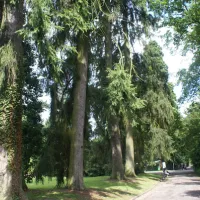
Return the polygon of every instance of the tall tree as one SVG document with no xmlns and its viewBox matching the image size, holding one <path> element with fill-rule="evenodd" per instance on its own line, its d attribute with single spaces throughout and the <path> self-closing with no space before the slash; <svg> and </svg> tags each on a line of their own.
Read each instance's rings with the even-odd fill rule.
<svg viewBox="0 0 200 200">
<path fill-rule="evenodd" d="M 40 65 L 45 75 L 53 85 L 57 84 L 57 88 L 54 93 L 55 99 L 55 105 L 56 107 L 58 102 L 56 99 L 60 99 L 60 92 L 64 94 L 61 103 L 62 105 L 58 108 L 60 113 L 67 104 L 67 100 L 63 100 L 65 97 L 68 98 L 69 93 L 67 92 L 70 87 L 73 87 L 73 108 L 72 119 L 68 119 L 69 124 L 66 124 L 65 127 L 71 127 L 70 155 L 69 186 L 78 190 L 83 189 L 83 136 L 85 112 L 86 94 L 87 75 L 88 67 L 88 49 L 89 33 L 86 32 L 92 28 L 94 10 L 91 8 L 97 3 L 85 0 L 73 2 L 73 1 L 64 2 L 58 1 L 36 1 L 31 1 L 28 19 L 29 22 L 27 26 L 29 30 L 28 34 L 35 42 L 37 49 L 40 53 L 39 57 Z M 68 67 L 71 63 L 66 64 L 67 61 L 71 58 L 67 52 L 67 50 L 73 50 L 73 55 L 75 68 L 72 75 L 70 73 L 70 82 L 64 88 L 62 84 L 67 84 L 66 78 L 68 75 Z M 66 62 L 61 62 L 60 55 Z M 67 135 L 68 133 L 65 128 L 63 130 Z M 57 116 L 52 115 L 52 118 Z"/>
<path fill-rule="evenodd" d="M 133 108 L 127 114 L 118 112 L 119 108 L 115 108 L 114 115 L 110 110 L 111 108 L 114 109 L 114 104 L 108 99 L 112 97 L 108 93 L 104 94 L 104 88 L 111 87 L 115 84 L 119 86 L 124 85 L 120 82 L 122 77 L 127 78 L 127 82 L 129 83 L 129 76 L 126 74 L 131 72 L 131 63 L 130 38 L 134 44 L 134 38 L 141 36 L 145 29 L 142 24 L 148 24 L 150 21 L 144 8 L 146 6 L 145 2 L 119 1 L 105 1 L 103 8 L 103 13 L 101 13 L 99 19 L 101 25 L 98 30 L 103 30 L 103 38 L 99 42 L 95 37 L 95 45 L 97 44 L 100 46 L 105 45 L 105 60 L 98 56 L 104 53 L 100 47 L 96 47 L 97 50 L 94 65 L 97 65 L 97 82 L 94 84 L 99 92 L 103 93 L 101 100 L 100 113 L 98 110 L 94 110 L 98 127 L 100 123 L 105 129 L 108 128 L 108 134 L 112 135 L 112 131 L 111 129 L 112 125 L 116 127 L 115 131 L 119 128 L 118 133 L 118 145 L 113 146 L 113 151 L 118 155 L 118 164 L 112 164 L 113 168 L 113 171 L 118 171 L 118 175 L 121 168 L 124 170 L 124 159 L 120 158 L 123 152 L 121 148 L 121 143 L 124 137 L 122 133 L 125 126 L 129 136 L 131 135 L 127 141 L 131 142 L 127 146 L 127 158 L 127 163 L 131 164 L 129 167 L 130 171 L 129 175 L 134 174 L 134 154 L 133 141 L 132 133 Z M 127 109 L 131 105 L 124 106 L 125 101 L 129 95 L 125 96 L 125 98 L 119 100 L 120 106 Z M 108 78 L 108 70 L 114 79 L 115 75 L 118 82 L 112 83 L 113 79 Z M 121 93 L 128 93 L 123 86 L 121 90 L 113 87 L 113 90 L 117 90 Z M 117 154 L 117 150 L 114 151 L 114 146 L 119 147 L 119 153 Z M 111 115 L 115 116 L 115 120 L 109 121 Z M 135 97 L 132 97 L 131 102 L 135 102 Z M 97 37 L 98 38 L 102 32 L 101 31 Z M 95 101 L 99 104 L 99 99 Z M 115 178 L 117 178 L 117 173 L 115 173 Z M 105 111 L 109 110 L 109 114 Z M 133 96 L 136 94 L 133 91 Z M 101 43 L 103 39 L 104 44 Z M 117 72 L 119 73 L 117 77 Z M 110 141 L 112 142 L 112 137 Z M 120 58 L 124 57 L 124 59 Z"/>
<path fill-rule="evenodd" d="M 127 0 L 124 0 L 121 6 L 122 18 L 121 22 L 122 26 L 122 35 L 123 35 L 122 39 L 123 43 L 122 47 L 121 47 L 125 62 L 125 68 L 127 72 L 132 73 L 133 73 L 134 69 L 134 65 L 132 63 L 132 58 L 131 43 L 134 47 L 135 40 L 138 39 L 140 40 L 141 36 L 144 35 L 148 37 L 149 28 L 155 26 L 155 18 L 150 14 L 148 14 L 147 8 L 148 4 L 145 0 L 136 2 L 131 1 Z M 135 113 L 128 117 L 125 123 L 126 131 L 126 151 L 125 172 L 126 176 L 135 176 L 135 160 L 134 155 L 135 157 L 134 149 L 136 149 L 134 146 L 134 138 L 137 134 L 134 127 L 133 128 L 132 118 L 136 119 L 133 115 L 135 116 Z"/>
<path fill-rule="evenodd" d="M 1 179 L 2 189 L 0 192 L 0 197 L 2 200 L 13 199 L 20 199 L 22 200 L 27 199 L 22 189 L 22 90 L 24 82 L 24 75 L 23 50 L 22 39 L 16 32 L 22 28 L 24 23 L 24 2 L 21 0 L 17 1 L 0 1 L 0 23 L 1 27 L 0 32 L 0 69 L 1 73 L 0 86 L 0 119 L 0 135 L 1 139 L 0 146 L 1 170 L 1 174 L 0 179 Z"/>
<path fill-rule="evenodd" d="M 200 162 L 199 160 L 200 156 L 199 152 L 200 138 L 199 132 L 200 124 L 200 104 L 198 103 L 192 103 L 188 109 L 187 110 L 187 115 L 185 119 L 183 120 L 184 124 L 183 134 L 184 136 L 182 142 L 184 144 L 183 146 L 185 150 L 186 156 L 188 153 L 189 158 L 190 158 L 195 169 L 195 170 L 199 170 L 200 168 Z"/>
<path fill-rule="evenodd" d="M 135 171 L 135 167 L 134 148 L 134 143 L 133 128 L 130 120 L 129 118 L 131 117 L 128 117 L 125 123 L 126 139 L 126 150 L 125 157 L 126 155 L 125 166 L 125 174 L 127 177 L 132 176 L 136 176 Z M 128 4 L 128 1 L 124 1 L 123 7 L 124 9 L 122 10 L 123 18 L 122 22 L 123 34 L 124 38 L 123 51 L 125 59 L 125 68 L 126 70 L 131 72 L 132 70 L 132 61 L 130 49 L 129 33 L 128 28 L 128 20 L 129 20 L 128 16 L 128 12 L 130 9 L 127 4 Z"/>
<path fill-rule="evenodd" d="M 146 44 L 144 51 L 142 59 L 138 62 L 136 70 L 138 75 L 140 75 L 140 78 L 136 77 L 135 84 L 138 85 L 138 93 L 139 97 L 145 100 L 147 106 L 137 115 L 141 120 L 137 129 L 137 131 L 143 131 L 142 137 L 138 138 L 140 144 L 145 145 L 137 148 L 145 148 L 140 152 L 144 152 L 144 156 L 141 153 L 139 157 L 146 157 L 147 161 L 160 158 L 170 159 L 170 153 L 173 152 L 172 143 L 172 138 L 170 137 L 168 132 L 174 116 L 174 107 L 173 98 L 170 87 L 168 83 L 168 70 L 166 65 L 163 60 L 162 56 L 163 56 L 161 49 L 155 41 L 151 41 L 147 46 Z M 139 162 L 143 160 L 139 158 Z M 139 59 L 138 57 L 135 58 Z"/>
<path fill-rule="evenodd" d="M 72 119 L 71 141 L 70 170 L 69 178 L 71 179 L 70 184 L 72 188 L 78 190 L 82 190 L 83 188 L 83 138 L 85 119 L 86 94 L 87 81 L 88 61 L 88 48 L 89 34 L 84 33 L 80 31 L 78 34 L 77 39 L 77 54 L 78 52 L 77 58 L 76 75 L 74 95 L 74 101 Z"/>
<path fill-rule="evenodd" d="M 124 170 L 122 156 L 121 142 L 120 139 L 119 116 L 117 116 L 117 113 L 113 113 L 111 112 L 108 117 L 108 129 L 111 136 L 112 160 L 112 170 L 111 179 L 124 179 Z M 112 31 L 113 27 L 112 25 L 112 21 L 110 17 L 112 13 L 113 8 L 111 2 L 109 1 L 105 1 L 105 15 L 104 20 L 105 27 L 104 25 L 105 37 L 105 61 L 106 69 L 109 70 L 113 69 L 113 48 Z M 110 106 L 112 105 L 107 105 Z"/>
<path fill-rule="evenodd" d="M 126 126 L 129 125 L 128 129 L 134 125 L 135 119 L 134 115 L 133 115 L 135 110 L 143 107 L 143 101 L 136 96 L 136 90 L 132 83 L 132 76 L 125 70 L 124 69 L 124 65 L 122 61 L 123 59 L 117 64 L 115 64 L 115 68 L 112 70 L 108 70 L 108 79 L 109 83 L 107 89 L 106 89 L 108 97 L 108 103 L 109 107 L 108 111 L 113 115 L 118 117 L 121 121 L 122 122 L 121 127 L 122 125 Z M 126 133 L 126 140 L 128 140 L 128 146 L 125 148 L 131 148 L 127 150 L 126 151 L 127 155 L 125 156 L 128 157 L 126 161 L 130 162 L 131 163 L 127 163 L 127 169 L 128 167 L 127 174 L 129 176 L 133 176 L 134 166 L 132 163 L 134 163 L 134 156 L 131 154 L 134 152 L 133 145 L 132 133 L 131 130 L 128 130 L 130 135 L 127 136 L 127 132 Z M 115 178 L 120 178 L 118 172 Z M 120 146 L 116 146 L 116 148 L 120 149 Z M 121 145 L 121 140 L 118 141 L 120 141 L 119 145 Z M 119 155 L 117 155 L 116 158 L 118 157 L 119 160 Z M 125 131 L 127 131 L 126 127 Z M 116 142 L 115 139 L 114 142 Z"/>
</svg>

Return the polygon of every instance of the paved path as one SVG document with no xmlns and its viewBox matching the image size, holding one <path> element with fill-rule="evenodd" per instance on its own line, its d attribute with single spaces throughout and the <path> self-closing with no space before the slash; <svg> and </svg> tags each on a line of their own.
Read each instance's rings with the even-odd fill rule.
<svg viewBox="0 0 200 200">
<path fill-rule="evenodd" d="M 200 177 L 195 176 L 194 173 L 190 173 L 190 171 L 185 170 L 187 171 L 174 171 L 166 181 L 162 182 L 161 182 L 154 188 L 150 191 L 141 196 L 136 198 L 135 200 L 200 200 Z"/>
</svg>

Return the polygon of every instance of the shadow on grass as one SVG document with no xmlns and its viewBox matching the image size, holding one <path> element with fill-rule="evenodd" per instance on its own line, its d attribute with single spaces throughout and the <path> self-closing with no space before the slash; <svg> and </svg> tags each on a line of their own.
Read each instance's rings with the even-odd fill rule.
<svg viewBox="0 0 200 200">
<path fill-rule="evenodd" d="M 123 199 L 123 195 L 127 196 L 127 195 L 131 196 L 135 195 L 134 193 L 124 189 L 125 190 L 119 189 L 114 189 L 119 187 L 121 187 L 125 185 L 128 187 L 134 188 L 134 189 L 138 190 L 140 189 L 139 184 L 134 181 L 129 180 L 123 181 L 112 181 L 109 179 L 104 181 L 103 182 L 103 183 L 98 186 L 91 187 L 86 189 L 82 191 L 75 191 L 64 189 L 54 189 L 48 190 L 40 189 L 42 190 L 37 189 L 33 189 L 28 191 L 27 193 L 29 198 L 29 200 L 69 200 L 67 199 L 74 200 L 99 200 L 103 198 L 101 197 L 114 199 L 116 196 L 120 197 L 120 195 Z"/>
<path fill-rule="evenodd" d="M 141 174 L 137 177 L 142 178 L 147 178 L 151 180 L 159 181 L 162 176 L 162 172 L 161 174 L 152 174 L 148 173 L 148 174 L 143 173 L 145 174 Z"/>
<path fill-rule="evenodd" d="M 143 189 L 140 183 L 145 182 L 149 179 L 155 181 L 159 180 L 160 176 L 159 175 L 151 174 L 142 174 L 133 179 L 129 178 L 125 180 L 121 181 L 115 181 L 108 178 L 110 177 L 92 177 L 94 178 L 88 177 L 84 178 L 85 186 L 86 189 L 82 191 L 73 191 L 65 189 L 59 189 L 53 188 L 51 183 L 51 188 L 47 189 L 48 188 L 43 186 L 45 185 L 33 185 L 32 183 L 32 189 L 30 189 L 27 193 L 30 200 L 89 200 L 112 199 L 125 199 L 125 197 L 138 195 L 138 191 L 143 190 Z"/>
<path fill-rule="evenodd" d="M 28 192 L 27 192 L 29 199 L 30 200 L 99 200 L 103 198 L 101 197 L 111 197 L 111 195 L 112 191 L 104 191 L 88 189 L 81 191 L 75 191 L 63 189 L 58 189 L 56 190 L 31 190 Z M 113 191 L 114 194 L 117 191 Z M 121 192 L 120 190 L 119 192 Z"/>
<path fill-rule="evenodd" d="M 65 190 L 64 189 L 62 190 L 29 190 L 27 193 L 28 196 L 30 200 L 58 200 L 73 199 L 77 199 L 77 195 L 75 194 L 69 193 Z"/>
<path fill-rule="evenodd" d="M 141 189 L 140 184 L 137 179 L 138 178 L 132 179 L 128 178 L 125 180 L 120 181 L 109 179 L 111 178 L 105 177 L 105 179 L 99 179 L 98 183 L 96 178 L 95 180 L 92 179 L 88 179 L 85 183 L 86 188 L 89 188 L 94 189 L 99 191 L 100 190 L 104 191 L 109 190 L 109 191 L 115 189 L 115 188 L 126 187 L 130 187 L 137 190 Z"/>
</svg>

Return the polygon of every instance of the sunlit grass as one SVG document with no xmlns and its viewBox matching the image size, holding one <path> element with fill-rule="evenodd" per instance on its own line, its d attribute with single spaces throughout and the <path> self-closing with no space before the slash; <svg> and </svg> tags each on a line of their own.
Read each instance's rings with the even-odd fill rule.
<svg viewBox="0 0 200 200">
<path fill-rule="evenodd" d="M 112 200 L 110 199 L 121 200 L 119 199 L 127 200 L 135 196 L 139 195 L 152 188 L 156 184 L 157 184 L 159 179 L 159 175 L 144 174 L 132 179 L 128 179 L 125 181 L 114 181 L 110 180 L 108 176 L 94 177 L 88 177 L 84 178 L 84 183 L 86 190 L 82 192 L 76 192 L 70 191 L 64 188 L 62 189 L 56 189 L 56 179 L 48 180 L 48 178 L 44 178 L 44 184 L 40 183 L 36 184 L 35 182 L 28 184 L 29 190 L 28 195 L 30 200 L 66 200 L 70 199 L 71 200 L 75 199 L 80 200 L 93 200 L 91 199 L 97 200 L 101 199 Z"/>
</svg>

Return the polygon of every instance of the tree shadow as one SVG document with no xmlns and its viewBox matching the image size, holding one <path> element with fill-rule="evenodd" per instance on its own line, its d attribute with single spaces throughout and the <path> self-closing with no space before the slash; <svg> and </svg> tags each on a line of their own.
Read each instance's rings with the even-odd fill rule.
<svg viewBox="0 0 200 200">
<path fill-rule="evenodd" d="M 196 197 L 200 198 L 200 190 L 191 190 L 193 191 L 188 191 L 185 193 L 187 196 Z"/>
<path fill-rule="evenodd" d="M 112 180 L 108 178 L 106 179 L 99 179 L 98 184 L 96 179 L 91 179 L 91 181 L 86 181 L 90 184 L 86 185 L 86 189 L 82 191 L 77 191 L 69 190 L 65 188 L 59 189 L 55 188 L 47 189 L 36 188 L 38 189 L 32 189 L 27 192 L 29 199 L 30 200 L 69 200 L 99 200 L 103 198 L 107 198 L 112 199 L 118 198 L 125 199 L 122 197 L 126 197 L 130 196 L 130 198 L 137 195 L 139 190 L 143 189 L 140 182 L 146 180 L 146 178 L 154 180 L 159 180 L 160 175 L 150 174 L 143 174 L 135 178 L 128 178 L 124 180 L 119 181 L 115 180 Z"/>
<path fill-rule="evenodd" d="M 162 172 L 155 174 L 149 174 L 151 173 L 147 174 L 141 174 L 140 177 L 148 177 L 148 179 L 159 181 L 162 176 Z"/>
<path fill-rule="evenodd" d="M 191 181 L 193 182 L 188 182 L 176 183 L 176 185 L 200 185 L 200 181 Z"/>
<path fill-rule="evenodd" d="M 82 191 L 76 191 L 64 189 L 59 189 L 55 190 L 30 190 L 28 193 L 29 200 L 61 200 L 59 199 L 68 200 L 99 200 L 103 198 L 101 197 L 108 198 L 114 198 L 122 196 L 123 199 L 123 195 L 130 195 L 130 196 L 134 195 L 134 194 L 127 191 L 123 191 L 115 189 L 110 190 L 108 191 L 100 190 L 86 189 Z"/>
<path fill-rule="evenodd" d="M 129 179 L 122 181 L 115 181 L 108 179 L 106 182 L 104 187 L 100 186 L 100 187 L 89 188 L 82 191 L 76 191 L 65 189 L 53 189 L 49 190 L 39 189 L 32 189 L 27 192 L 29 199 L 30 200 L 59 200 L 61 199 L 66 200 L 70 199 L 71 200 L 99 200 L 103 198 L 101 197 L 114 199 L 117 197 L 122 197 L 123 200 L 123 195 L 126 196 L 132 196 L 137 195 L 132 191 L 127 191 L 129 190 L 124 191 L 117 189 L 109 188 L 112 187 L 119 187 L 124 185 L 125 182 L 127 186 L 128 186 L 137 190 L 141 189 L 140 184 L 135 179 L 133 180 Z"/>
<path fill-rule="evenodd" d="M 70 193 L 63 189 L 58 190 L 54 189 L 56 190 L 51 189 L 53 190 L 38 190 L 32 189 L 27 192 L 27 197 L 28 195 L 29 200 L 53 200 L 68 199 L 72 199 L 70 200 L 75 199 L 73 200 L 77 199 L 77 195 L 72 193 Z"/>
</svg>

